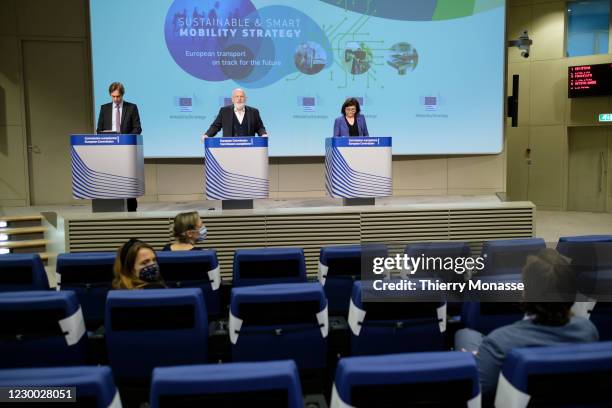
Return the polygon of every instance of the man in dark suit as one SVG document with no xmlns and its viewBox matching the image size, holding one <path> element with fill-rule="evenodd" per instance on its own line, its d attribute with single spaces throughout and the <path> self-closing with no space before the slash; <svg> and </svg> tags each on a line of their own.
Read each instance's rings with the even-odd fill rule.
<svg viewBox="0 0 612 408">
<path fill-rule="evenodd" d="M 124 86 L 118 82 L 113 82 L 109 87 L 109 93 L 112 99 L 112 103 L 103 104 L 100 110 L 97 127 L 97 133 L 142 134 L 141 124 L 137 105 L 123 100 L 123 96 L 125 92 Z M 128 211 L 132 212 L 137 210 L 137 202 L 136 198 L 128 198 L 127 203 Z"/>
<path fill-rule="evenodd" d="M 267 132 L 257 109 L 246 105 L 246 95 L 244 91 L 238 88 L 232 92 L 232 105 L 222 107 L 217 116 L 206 132 L 202 136 L 202 141 L 208 137 L 214 137 L 222 128 L 224 137 L 247 137 L 256 135 L 267 137 Z"/>
</svg>

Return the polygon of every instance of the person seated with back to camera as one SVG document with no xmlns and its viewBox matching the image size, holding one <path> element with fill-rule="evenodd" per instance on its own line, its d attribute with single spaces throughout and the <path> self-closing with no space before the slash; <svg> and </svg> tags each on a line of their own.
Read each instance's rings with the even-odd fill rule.
<svg viewBox="0 0 612 408">
<path fill-rule="evenodd" d="M 201 220 L 198 212 L 194 211 L 177 214 L 174 220 L 174 225 L 173 229 L 175 241 L 164 246 L 162 251 L 180 251 L 197 250 L 202 249 L 195 246 L 196 243 L 202 242 L 206 239 L 207 231 Z"/>
<path fill-rule="evenodd" d="M 167 288 L 161 276 L 159 267 L 154 249 L 148 244 L 137 239 L 130 239 L 118 249 L 114 265 L 114 278 L 112 284 L 113 289 L 152 289 Z"/>
<path fill-rule="evenodd" d="M 600 338 L 597 329 L 591 321 L 583 317 L 573 316 L 571 312 L 577 290 L 576 276 L 567 259 L 553 249 L 546 248 L 533 255 L 528 256 L 522 272 L 524 287 L 521 306 L 525 313 L 525 318 L 514 323 L 496 329 L 485 336 L 479 332 L 468 328 L 459 330 L 455 336 L 455 350 L 472 352 L 476 359 L 481 386 L 483 407 L 493 406 L 499 375 L 506 356 L 512 349 L 521 347 L 550 346 L 562 343 L 596 342 Z"/>
</svg>

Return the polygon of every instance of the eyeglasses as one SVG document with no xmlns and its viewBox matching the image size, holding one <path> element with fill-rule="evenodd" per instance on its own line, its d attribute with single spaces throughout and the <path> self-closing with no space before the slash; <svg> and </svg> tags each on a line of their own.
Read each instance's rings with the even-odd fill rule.
<svg viewBox="0 0 612 408">
<path fill-rule="evenodd" d="M 348 107 L 344 109 L 346 110 L 344 111 L 352 111 L 356 112 L 357 109 L 354 107 Z"/>
</svg>

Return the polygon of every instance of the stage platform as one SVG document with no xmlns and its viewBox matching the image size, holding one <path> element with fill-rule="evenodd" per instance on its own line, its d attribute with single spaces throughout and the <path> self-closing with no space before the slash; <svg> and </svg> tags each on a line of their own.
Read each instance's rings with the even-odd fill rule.
<svg viewBox="0 0 612 408">
<path fill-rule="evenodd" d="M 376 205 L 344 207 L 340 199 L 276 200 L 256 200 L 253 210 L 222 210 L 219 201 L 206 201 L 182 203 L 139 203 L 139 211 L 135 213 L 92 213 L 89 206 L 41 206 L 22 208 L 4 208 L 4 213 L 42 212 L 56 228 L 52 237 L 53 252 L 113 251 L 130 238 L 139 238 L 159 249 L 172 240 L 172 221 L 177 212 L 193 210 L 199 211 L 208 229 L 208 237 L 201 247 L 217 249 L 224 279 L 230 278 L 234 250 L 238 248 L 283 247 L 304 247 L 309 276 L 315 276 L 317 271 L 319 251 L 322 246 L 381 242 L 400 246 L 407 242 L 459 240 L 469 242 L 474 252 L 478 253 L 483 241 L 491 239 L 532 237 L 535 233 L 535 206 L 530 202 L 503 202 L 495 195 L 474 196 L 392 197 L 377 199 Z"/>
</svg>

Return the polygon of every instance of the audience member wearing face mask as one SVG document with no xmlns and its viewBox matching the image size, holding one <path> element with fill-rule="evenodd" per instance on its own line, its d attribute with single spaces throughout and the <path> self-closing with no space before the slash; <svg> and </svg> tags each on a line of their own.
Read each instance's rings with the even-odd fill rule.
<svg viewBox="0 0 612 408">
<path fill-rule="evenodd" d="M 112 283 L 113 289 L 141 289 L 164 288 L 166 287 L 160 274 L 155 251 L 150 245 L 136 239 L 131 239 L 118 249 L 114 267 L 114 278 Z"/>
<path fill-rule="evenodd" d="M 196 247 L 195 244 L 202 242 L 206 239 L 207 231 L 206 227 L 203 225 L 198 212 L 194 211 L 192 212 L 180 213 L 175 216 L 173 229 L 175 238 L 173 243 L 168 244 L 163 247 L 163 251 L 176 251 L 195 250 L 202 249 Z"/>
</svg>

